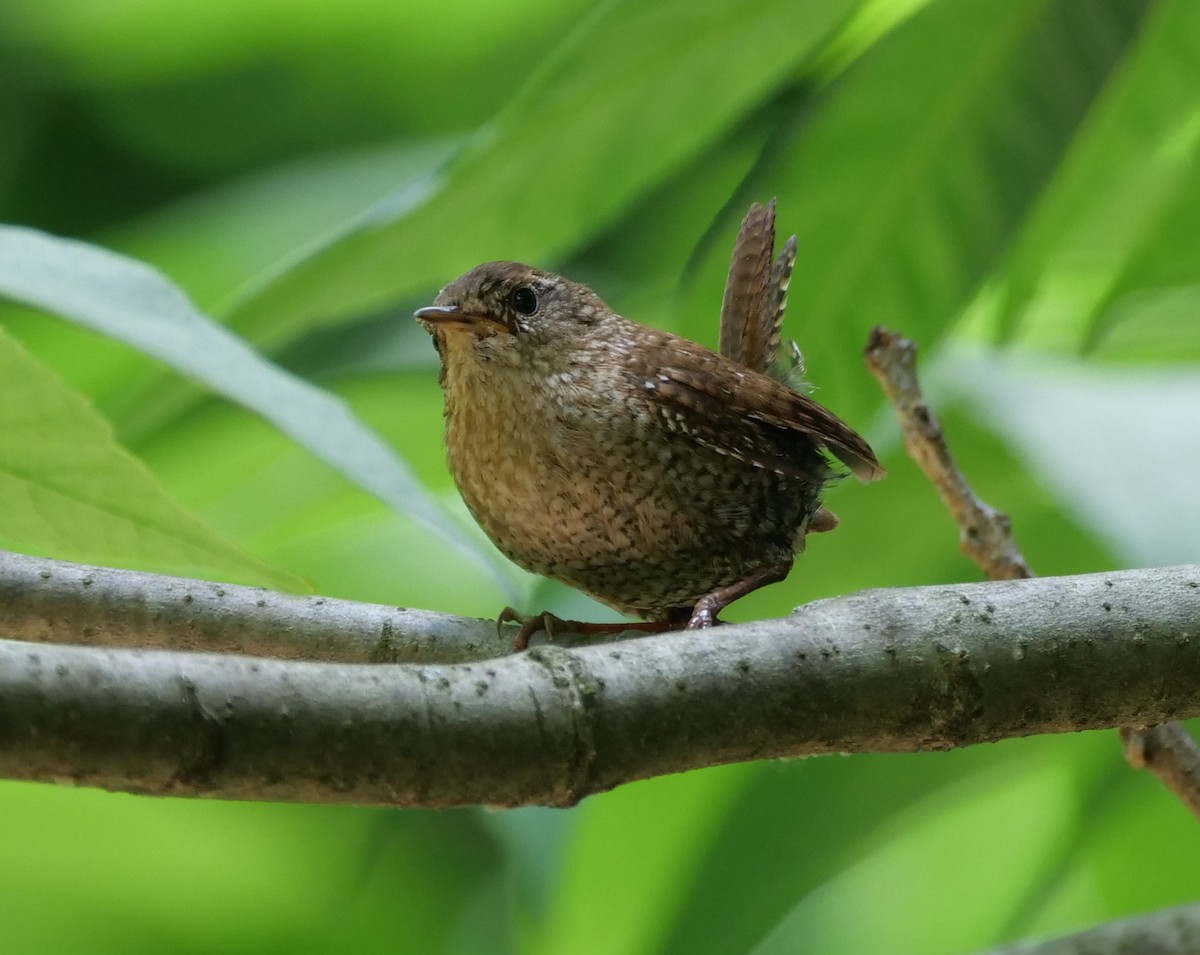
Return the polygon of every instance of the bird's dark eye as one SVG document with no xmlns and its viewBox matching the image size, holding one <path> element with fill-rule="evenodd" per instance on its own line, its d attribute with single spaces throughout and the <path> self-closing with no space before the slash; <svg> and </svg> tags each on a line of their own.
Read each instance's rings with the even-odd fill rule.
<svg viewBox="0 0 1200 955">
<path fill-rule="evenodd" d="M 513 291 L 510 297 L 511 304 L 514 309 L 521 314 L 530 315 L 534 313 L 537 309 L 538 305 L 537 297 L 533 289 L 526 287 L 520 287 Z"/>
</svg>

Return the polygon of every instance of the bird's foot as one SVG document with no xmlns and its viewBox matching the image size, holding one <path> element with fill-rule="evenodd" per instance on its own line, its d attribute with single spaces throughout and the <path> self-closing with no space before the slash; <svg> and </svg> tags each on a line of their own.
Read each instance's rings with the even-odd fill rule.
<svg viewBox="0 0 1200 955">
<path fill-rule="evenodd" d="M 721 622 L 717 619 L 717 615 L 725 605 L 717 599 L 715 594 L 709 594 L 697 602 L 686 624 L 685 630 L 695 630 L 709 628 Z"/>
<path fill-rule="evenodd" d="M 720 622 L 716 616 L 730 603 L 763 586 L 783 580 L 791 569 L 791 560 L 764 567 L 732 585 L 718 589 L 702 597 L 695 605 L 687 622 L 685 630 L 695 630 L 709 628 Z"/>
<path fill-rule="evenodd" d="M 505 623 L 519 623 L 519 628 L 513 642 L 513 652 L 519 652 L 527 649 L 531 638 L 540 631 L 545 631 L 548 639 L 553 640 L 556 632 L 576 634 L 586 636 L 610 635 L 630 631 L 646 633 L 658 633 L 679 628 L 677 624 L 656 621 L 640 622 L 592 623 L 563 619 L 547 611 L 531 615 L 522 614 L 511 607 L 504 607 L 497 620 L 497 630 L 500 634 Z"/>
<path fill-rule="evenodd" d="M 549 612 L 543 612 L 532 615 L 522 614 L 510 606 L 506 606 L 501 612 L 497 620 L 497 633 L 502 636 L 503 624 L 508 623 L 519 623 L 519 628 L 513 643 L 513 651 L 518 652 L 526 649 L 532 636 L 540 631 L 545 631 L 548 639 L 553 639 L 554 629 L 570 623 Z"/>
</svg>

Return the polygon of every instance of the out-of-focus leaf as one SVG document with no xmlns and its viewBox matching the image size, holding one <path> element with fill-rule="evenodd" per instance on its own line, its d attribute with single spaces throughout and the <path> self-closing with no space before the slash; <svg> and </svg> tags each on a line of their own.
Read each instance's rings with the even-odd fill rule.
<svg viewBox="0 0 1200 955">
<path fill-rule="evenodd" d="M 540 924 L 545 920 L 550 904 L 561 884 L 563 863 L 574 830 L 582 814 L 543 807 L 525 807 L 498 813 L 484 812 L 480 821 L 504 847 L 513 885 L 518 887 L 510 906 L 534 924 Z"/>
<path fill-rule="evenodd" d="M 290 163 L 193 196 L 106 232 L 100 244 L 159 268 L 193 300 L 206 311 L 267 268 L 294 254 L 298 244 L 341 228 L 401 182 L 422 176 L 445 160 L 458 140 L 438 139 L 342 153 Z M 147 435 L 171 421 L 198 398 L 199 390 L 116 340 L 90 334 L 72 323 L 50 322 L 39 312 L 7 307 L 2 318 L 34 354 L 53 366 L 71 386 L 90 395 L 128 445 L 139 449 Z M 315 347 L 345 352 L 348 344 L 327 338 Z M 414 337 L 421 333 L 415 322 L 388 323 L 393 335 L 397 324 Z M 409 351 L 437 363 L 432 348 L 424 347 Z M 367 354 L 378 357 L 379 349 L 366 345 Z"/>
<path fill-rule="evenodd" d="M 1194 818 L 1150 772 L 1134 772 L 1109 755 L 1106 774 L 1097 773 L 1080 795 L 1086 810 L 1078 838 L 1061 852 L 1054 878 L 1037 893 L 1030 920 L 1020 926 L 1023 938 L 1047 937 L 1188 902 L 1200 897 L 1200 869 L 1193 864 L 1200 852 L 1200 832 Z M 1138 878 L 1129 879 L 1131 860 L 1152 859 L 1155 864 L 1139 867 Z M 1200 728 L 1200 720 L 1187 724 L 1194 737 Z M 1109 734 L 1094 734 L 1102 738 L 1107 735 L 1114 750 L 1118 744 Z"/>
<path fill-rule="evenodd" d="M 750 951 L 787 919 L 788 912 L 861 859 L 887 848 L 905 829 L 901 820 L 919 818 L 919 805 L 945 791 L 982 788 L 974 776 L 997 765 L 1016 767 L 1046 745 L 1046 741 L 1007 742 L 989 752 L 977 749 L 934 755 L 887 756 L 875 754 L 812 758 L 758 767 L 752 783 L 739 794 L 690 878 L 694 886 L 662 951 L 673 955 L 701 951 Z M 796 951 L 851 951 L 836 946 L 810 949 L 797 946 Z"/>
<path fill-rule="evenodd" d="M 976 950 L 997 941 L 1013 906 L 1022 900 L 1028 880 L 1053 861 L 1061 831 L 1072 823 L 1078 811 L 1068 769 L 1043 756 L 1039 759 L 1011 761 L 1001 769 L 982 773 L 934 792 L 925 800 L 898 811 L 891 805 L 879 809 L 887 817 L 885 839 L 867 856 L 834 875 L 801 899 L 752 953 L 756 955 L 781 955 L 798 951 L 847 953 L 900 952 L 952 955 Z M 936 935 L 929 931 L 930 896 L 936 894 L 941 901 Z M 986 866 L 972 864 L 986 858 Z"/>
<path fill-rule="evenodd" d="M 357 885 L 344 898 L 325 908 L 320 945 L 312 945 L 309 951 L 369 953 L 390 950 L 400 952 L 446 952 L 464 929 L 463 922 L 475 915 L 476 895 L 503 873 L 498 847 L 478 813 L 463 810 L 443 812 L 359 812 L 355 814 L 374 819 L 365 852 L 347 856 L 347 862 L 358 861 Z M 494 937 L 487 946 L 473 950 L 504 953 Z"/>
<path fill-rule="evenodd" d="M 1111 270 L 1114 280 L 1096 306 L 1086 345 L 1106 344 L 1109 351 L 1119 353 L 1119 342 L 1105 341 L 1112 331 L 1124 324 L 1123 339 L 1135 338 L 1143 351 L 1156 345 L 1156 356 L 1176 362 L 1200 358 L 1200 314 L 1195 307 L 1200 296 L 1200 194 L 1200 103 L 1192 116 L 1189 140 L 1185 145 L 1192 161 L 1152 230 L 1146 234 L 1123 267 Z M 1184 348 L 1179 349 L 1180 312 L 1190 310 L 1190 335 Z M 1145 335 L 1139 335 L 1143 309 L 1147 314 Z M 1200 56 L 1200 42 L 1196 51 Z"/>
<path fill-rule="evenodd" d="M 1196 561 L 1200 531 L 1200 499 L 1194 491 L 1200 467 L 1200 370 L 1194 367 L 1155 371 L 1111 366 L 1096 368 L 1077 360 L 1014 353 L 1002 359 L 956 350 L 939 362 L 936 377 L 953 388 L 974 414 L 1020 451 L 1026 466 L 1070 513 L 1111 549 L 1123 566 L 1149 566 Z"/>
<path fill-rule="evenodd" d="M 269 568 L 220 535 L 174 501 L 144 465 L 116 443 L 106 422 L 9 336 L 0 333 L 0 548 L 62 559 L 298 589 L 304 586 L 296 577 Z"/>
<path fill-rule="evenodd" d="M 742 185 L 755 167 L 779 124 L 781 110 L 789 107 L 795 96 L 785 95 L 788 104 L 772 104 L 754 113 L 704 153 L 631 207 L 616 226 L 598 235 L 579 255 L 563 265 L 563 273 L 590 286 L 618 311 L 643 324 L 679 329 L 678 315 L 674 314 L 681 276 L 687 276 L 690 261 L 712 241 L 731 246 L 738 221 L 745 211 L 740 195 Z M 705 310 L 714 342 L 720 309 L 719 299 Z M 729 237 L 722 233 L 728 219 Z"/>
<path fill-rule="evenodd" d="M 216 0 L 168 8 L 135 0 L 97 4 L 88 0 L 8 0 L 0 6 L 0 36 L 19 51 L 4 79 L 43 72 L 52 76 L 51 89 L 66 89 L 102 118 L 103 140 L 119 142 L 122 152 L 197 176 L 242 171 L 250 165 L 337 145 L 375 142 L 414 131 L 456 131 L 483 123 L 511 94 L 548 47 L 589 10 L 585 0 L 509 0 L 503 3 L 451 0 L 436 4 L 398 3 L 387 0 L 348 0 L 332 5 L 321 0 Z M 59 178 L 74 197 L 89 195 L 96 183 L 72 183 L 73 156 Z"/>
<path fill-rule="evenodd" d="M 274 279 L 234 311 L 233 321 L 257 339 L 322 320 L 363 312 L 418 289 L 439 286 L 477 263 L 494 257 L 544 261 L 568 250 L 613 219 L 647 189 L 669 176 L 736 122 L 740 113 L 771 90 L 803 62 L 856 5 L 850 0 L 776 0 L 751 5 L 675 0 L 613 0 L 556 50 L 525 88 L 437 182 L 397 203 L 387 203 L 340 239 Z"/>
<path fill-rule="evenodd" d="M 569 837 L 567 860 L 559 872 L 555 893 L 540 930 L 524 950 L 539 955 L 552 955 L 568 951 L 582 955 L 601 955 L 659 951 L 679 914 L 686 907 L 694 884 L 691 876 L 738 797 L 759 773 L 754 767 L 735 765 L 640 782 L 600 800 L 588 800 L 581 808 Z M 621 919 L 613 919 L 612 912 L 620 910 Z"/>
<path fill-rule="evenodd" d="M 1200 59 L 1200 6 L 1187 0 L 1164 0 L 1156 5 L 1122 69 L 1113 75 L 1111 87 L 1101 99 L 1023 233 L 1003 277 L 1003 296 L 994 319 L 1001 335 L 1041 347 L 1074 351 L 1098 337 L 1092 328 L 1105 309 L 1123 295 L 1142 289 L 1157 293 L 1166 285 L 1195 285 L 1200 279 L 1200 235 L 1195 228 L 1200 172 L 1200 113 L 1196 64 Z"/>
<path fill-rule="evenodd" d="M 291 568 L 312 581 L 320 593 L 338 597 L 494 618 L 506 602 L 532 608 L 536 602 L 524 596 L 534 579 L 511 564 L 503 585 L 470 567 L 451 543 L 364 493 L 262 419 L 245 414 L 228 402 L 204 401 L 170 427 L 156 432 L 138 447 L 139 456 L 186 505 L 275 564 Z M 406 461 L 429 492 L 498 563 L 504 560 L 471 519 L 448 475 L 442 438 L 442 397 L 435 373 L 354 379 L 329 383 L 361 419 L 385 439 L 403 448 Z"/>
<path fill-rule="evenodd" d="M 256 412 L 361 487 L 452 543 L 501 581 L 508 577 L 430 498 L 395 451 L 358 420 L 339 399 L 293 376 L 255 353 L 246 343 L 198 311 L 189 300 L 160 274 L 144 264 L 89 245 L 15 227 L 0 227 L 0 294 L 45 309 L 129 343 Z"/>
<path fill-rule="evenodd" d="M 785 333 L 796 336 L 809 356 L 814 379 L 830 394 L 834 409 L 853 418 L 877 403 L 860 366 L 841 357 L 859 354 L 871 325 L 899 323 L 926 348 L 936 342 L 1002 254 L 1029 207 L 1049 179 L 1114 66 L 1120 62 L 1149 3 L 1126 0 L 977 0 L 930 4 L 885 36 L 836 82 L 808 120 L 797 127 L 793 147 L 776 150 L 777 162 L 761 171 L 762 180 L 778 187 L 780 232 L 799 235 L 799 254 L 789 293 L 790 307 Z M 695 289 L 698 301 L 720 301 L 719 286 Z"/>
<path fill-rule="evenodd" d="M 361 860 L 373 840 L 372 813 L 341 806 L 302 806 L 210 800 L 141 799 L 89 789 L 2 781 L 0 791 L 5 811 L 0 819 L 0 896 L 3 900 L 6 948 L 27 932 L 33 943 L 19 950 L 42 954 L 62 951 L 147 952 L 164 948 L 180 953 L 302 951 L 342 901 L 355 892 L 361 876 Z M 71 939 L 76 943 L 58 950 L 47 940 L 70 939 L 75 925 L 88 925 L 100 941 Z M 29 908 L 7 904 L 13 898 L 32 903 Z"/>
<path fill-rule="evenodd" d="M 317 247 L 403 183 L 426 176 L 446 162 L 461 144 L 461 136 L 403 142 L 304 159 L 259 172 L 186 199 L 105 234 L 105 245 L 154 265 L 184 289 L 200 306 L 217 308 L 239 288 L 282 260 L 296 256 L 298 248 Z"/>
<path fill-rule="evenodd" d="M 1200 284 L 1179 287 L 1133 292 L 1121 297 L 1100 320 L 1106 327 L 1096 331 L 1092 338 L 1095 343 L 1090 357 L 1126 363 L 1176 363 L 1200 364 Z"/>
</svg>

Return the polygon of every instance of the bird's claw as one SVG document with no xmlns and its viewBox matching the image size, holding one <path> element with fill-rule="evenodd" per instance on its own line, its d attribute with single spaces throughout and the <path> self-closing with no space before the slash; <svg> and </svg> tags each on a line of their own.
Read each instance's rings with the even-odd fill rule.
<svg viewBox="0 0 1200 955">
<path fill-rule="evenodd" d="M 719 622 L 716 617 L 716 611 L 702 599 L 695 607 L 686 625 L 685 630 L 694 630 L 710 628 Z"/>
<path fill-rule="evenodd" d="M 497 620 L 497 634 L 503 636 L 503 624 L 508 623 L 519 623 L 519 628 L 513 642 L 513 652 L 519 652 L 527 649 L 532 636 L 540 631 L 545 631 L 548 639 L 553 639 L 555 627 L 565 623 L 562 619 L 547 611 L 532 615 L 522 614 L 510 606 L 502 610 Z"/>
</svg>

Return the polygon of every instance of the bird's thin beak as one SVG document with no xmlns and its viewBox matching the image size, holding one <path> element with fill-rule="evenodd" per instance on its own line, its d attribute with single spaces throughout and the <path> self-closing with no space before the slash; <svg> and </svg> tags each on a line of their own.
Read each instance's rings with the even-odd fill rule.
<svg viewBox="0 0 1200 955">
<path fill-rule="evenodd" d="M 490 316 L 464 312 L 457 306 L 447 305 L 445 306 L 429 306 L 418 309 L 414 314 L 415 319 L 430 326 L 456 326 L 479 333 L 485 330 L 509 332 L 508 327 L 502 322 Z"/>
</svg>

